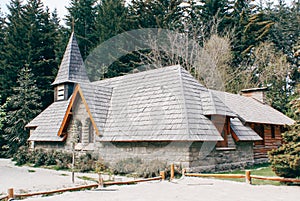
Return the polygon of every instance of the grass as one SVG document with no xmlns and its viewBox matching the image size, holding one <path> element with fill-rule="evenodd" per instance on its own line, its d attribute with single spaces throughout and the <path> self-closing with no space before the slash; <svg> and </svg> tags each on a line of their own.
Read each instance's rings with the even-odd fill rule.
<svg viewBox="0 0 300 201">
<path fill-rule="evenodd" d="M 28 169 L 29 174 L 30 173 L 33 173 L 37 171 L 30 169 Z"/>
<path fill-rule="evenodd" d="M 99 181 L 95 179 L 90 177 L 84 176 L 78 176 L 77 178 L 87 181 L 92 181 L 97 182 Z"/>
<path fill-rule="evenodd" d="M 251 171 L 251 175 L 265 176 L 268 177 L 275 177 L 277 176 L 272 170 L 269 164 L 264 164 L 260 165 L 256 165 L 252 167 L 247 168 L 246 170 L 250 170 Z M 275 186 L 283 185 L 283 183 L 276 181 L 271 181 L 255 179 L 252 179 L 252 184 L 255 185 L 277 185 Z M 237 171 L 223 172 L 220 174 L 245 174 L 245 170 L 235 170 Z M 245 182 L 245 179 L 225 179 L 223 180 L 228 180 L 240 182 Z"/>
</svg>

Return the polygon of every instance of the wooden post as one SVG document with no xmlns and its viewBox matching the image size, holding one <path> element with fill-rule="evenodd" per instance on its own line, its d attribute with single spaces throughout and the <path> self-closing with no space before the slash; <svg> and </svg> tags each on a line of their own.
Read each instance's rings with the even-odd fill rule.
<svg viewBox="0 0 300 201">
<path fill-rule="evenodd" d="M 75 143 L 73 143 L 72 148 L 72 183 L 76 182 L 75 181 L 75 174 L 74 170 L 75 166 Z"/>
<path fill-rule="evenodd" d="M 252 184 L 251 179 L 251 171 L 247 170 L 246 169 L 245 174 L 246 183 L 251 184 Z"/>
<path fill-rule="evenodd" d="M 165 171 L 160 171 L 160 175 L 162 180 L 165 180 Z"/>
<path fill-rule="evenodd" d="M 9 188 L 8 191 L 8 199 L 13 198 L 14 198 L 14 192 L 13 188 Z"/>
<path fill-rule="evenodd" d="M 103 188 L 104 184 L 104 181 L 102 177 L 101 173 L 98 173 L 98 178 L 99 176 L 98 181 L 98 188 Z"/>
<path fill-rule="evenodd" d="M 170 180 L 173 180 L 175 176 L 175 173 L 174 164 L 171 164 L 171 173 Z"/>
<path fill-rule="evenodd" d="M 183 168 L 182 171 L 182 177 L 186 176 L 185 175 L 186 170 Z"/>
</svg>

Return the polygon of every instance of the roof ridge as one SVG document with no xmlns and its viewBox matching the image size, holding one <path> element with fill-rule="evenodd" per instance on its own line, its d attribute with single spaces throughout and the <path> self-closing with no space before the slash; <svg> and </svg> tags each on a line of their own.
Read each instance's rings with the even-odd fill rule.
<svg viewBox="0 0 300 201">
<path fill-rule="evenodd" d="M 166 69 L 183 68 L 179 65 L 174 65 L 170 66 L 166 66 L 161 68 L 157 68 L 149 70 L 143 71 L 141 72 L 128 74 L 114 77 L 102 79 L 103 80 L 94 81 L 90 83 L 95 84 L 96 84 L 96 85 L 104 83 L 111 81 L 114 81 L 120 79 L 126 78 L 130 76 L 140 76 L 144 74 L 153 73 L 155 71 L 165 71 Z"/>
<path fill-rule="evenodd" d="M 186 123 L 186 127 L 188 135 L 190 136 L 190 131 L 189 127 L 190 129 L 189 123 L 187 110 L 186 103 L 186 96 L 185 96 L 183 83 L 182 72 L 183 68 L 181 66 L 178 70 L 178 74 L 180 82 L 180 86 L 183 99 L 183 107 Z"/>
</svg>

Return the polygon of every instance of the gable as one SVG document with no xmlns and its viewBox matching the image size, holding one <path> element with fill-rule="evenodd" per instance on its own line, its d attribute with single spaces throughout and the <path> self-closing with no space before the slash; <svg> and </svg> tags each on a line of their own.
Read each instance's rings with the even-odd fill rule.
<svg viewBox="0 0 300 201">
<path fill-rule="evenodd" d="M 68 126 L 69 121 L 71 117 L 72 116 L 79 115 L 89 117 L 94 129 L 95 129 L 97 135 L 100 135 L 100 133 L 97 125 L 95 119 L 91 113 L 95 111 L 95 107 L 91 107 L 91 110 L 89 106 L 89 105 L 94 106 L 90 103 L 88 106 L 88 104 L 87 100 L 89 100 L 89 97 L 86 101 L 86 99 L 80 85 L 78 83 L 75 88 L 67 110 L 65 114 L 60 128 L 58 134 L 59 136 L 64 134 Z M 80 107 L 85 109 L 86 110 L 80 109 L 80 108 Z M 83 88 L 86 89 L 88 88 Z"/>
<path fill-rule="evenodd" d="M 294 120 L 293 120 L 282 113 L 276 110 L 270 106 L 254 99 L 250 97 L 245 97 L 240 95 L 224 92 L 211 90 L 211 92 L 217 96 L 218 97 L 223 97 L 224 103 L 233 111 L 238 115 L 239 119 L 240 119 L 244 122 L 258 123 L 278 125 L 290 125 L 294 123 Z"/>
</svg>

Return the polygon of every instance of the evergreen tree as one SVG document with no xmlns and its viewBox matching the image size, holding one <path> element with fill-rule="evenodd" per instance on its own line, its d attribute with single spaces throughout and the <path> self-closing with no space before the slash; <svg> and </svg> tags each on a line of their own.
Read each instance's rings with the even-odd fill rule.
<svg viewBox="0 0 300 201">
<path fill-rule="evenodd" d="M 29 64 L 37 81 L 37 85 L 41 93 L 44 107 L 48 106 L 53 100 L 53 93 L 50 85 L 53 81 L 55 76 L 55 70 L 58 65 L 56 61 L 55 49 L 58 36 L 56 33 L 55 26 L 50 19 L 50 12 L 44 10 L 44 6 L 40 0 L 28 0 L 26 5 L 24 7 L 21 1 L 17 0 L 12 0 L 8 8 L 10 12 L 7 17 L 7 22 L 4 30 L 3 59 L 0 66 L 0 70 L 2 72 L 0 79 L 0 86 L 2 98 L 1 102 L 2 104 L 12 92 L 12 88 L 16 86 L 17 75 L 20 70 L 25 64 Z"/>
<path fill-rule="evenodd" d="M 288 131 L 283 134 L 283 139 L 285 143 L 281 145 L 278 149 L 273 150 L 269 152 L 269 157 L 273 171 L 279 176 L 292 178 L 296 177 L 300 177 L 300 120 L 300 95 L 299 97 L 300 91 L 299 85 L 298 90 L 297 97 L 292 102 L 292 106 L 296 115 L 297 115 L 297 120 L 294 125 L 290 126 Z"/>
<path fill-rule="evenodd" d="M 136 28 L 160 28 L 176 30 L 182 29 L 182 24 L 181 20 L 183 16 L 182 12 L 183 12 L 182 8 L 180 5 L 182 2 L 182 0 L 155 0 L 151 1 L 143 0 L 132 0 L 129 7 L 129 11 L 131 19 L 133 20 Z"/>
<path fill-rule="evenodd" d="M 35 117 L 40 113 L 41 105 L 40 95 L 37 87 L 35 83 L 34 76 L 28 66 L 25 66 L 20 72 L 18 76 L 17 86 L 13 88 L 13 94 L 9 97 L 4 105 L 6 110 L 8 109 L 5 120 L 5 128 L 3 136 L 7 142 L 7 152 L 9 155 L 14 153 L 19 147 L 26 144 L 29 136 L 29 132 L 25 129 L 25 125 L 27 124 Z"/>
<path fill-rule="evenodd" d="M 129 19 L 127 21 L 128 13 L 127 9 L 124 4 L 125 2 L 122 0 L 103 0 L 97 5 L 96 26 L 96 35 L 99 41 L 99 43 L 101 43 L 108 39 L 113 37 L 114 36 L 130 29 L 129 23 Z"/>
<path fill-rule="evenodd" d="M 4 145 L 5 147 L 6 142 L 3 136 L 4 131 L 3 128 L 4 130 L 4 125 L 6 114 L 4 109 L 3 106 L 0 106 L 0 158 L 5 157 L 4 151 L 5 153 Z"/>
<path fill-rule="evenodd" d="M 50 104 L 53 100 L 53 92 L 51 88 L 51 84 L 55 78 L 54 69 L 57 69 L 58 65 L 56 58 L 55 50 L 58 36 L 58 34 L 56 31 L 56 25 L 51 20 L 50 14 L 48 9 L 44 10 L 44 6 L 41 0 L 28 0 L 27 4 L 24 11 L 24 22 L 30 28 L 27 28 L 27 55 L 26 62 L 30 65 L 35 78 L 37 86 L 40 90 L 44 108 Z"/>
<path fill-rule="evenodd" d="M 0 66 L 0 91 L 2 99 L 0 103 L 4 103 L 6 99 L 12 92 L 12 87 L 16 86 L 16 83 L 18 72 L 24 65 L 27 57 L 28 49 L 26 44 L 25 39 L 27 35 L 26 32 L 28 28 L 24 24 L 24 8 L 20 0 L 12 0 L 8 6 L 9 13 L 6 17 L 7 21 L 4 30 L 4 42 L 2 52 L 2 58 Z"/>
<path fill-rule="evenodd" d="M 74 30 L 74 31 L 78 40 L 78 44 L 83 58 L 84 59 L 88 56 L 90 52 L 97 44 L 97 38 L 95 34 L 95 29 L 96 7 L 96 0 L 71 0 L 70 4 L 71 5 L 67 8 L 69 13 L 66 17 L 67 19 L 67 23 L 66 23 L 69 27 L 73 27 L 73 21 L 75 25 Z"/>
</svg>

